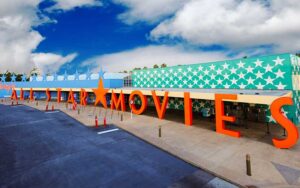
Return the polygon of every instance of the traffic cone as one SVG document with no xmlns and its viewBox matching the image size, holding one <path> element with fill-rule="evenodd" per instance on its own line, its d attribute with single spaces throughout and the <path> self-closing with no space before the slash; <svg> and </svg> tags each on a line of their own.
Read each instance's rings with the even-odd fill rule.
<svg viewBox="0 0 300 188">
<path fill-rule="evenodd" d="M 95 116 L 95 126 L 97 129 L 98 125 L 98 118 L 99 117 Z"/>
</svg>

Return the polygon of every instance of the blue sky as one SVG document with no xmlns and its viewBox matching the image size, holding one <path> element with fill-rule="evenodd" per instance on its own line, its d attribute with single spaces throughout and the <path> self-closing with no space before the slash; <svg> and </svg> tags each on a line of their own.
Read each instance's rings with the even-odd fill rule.
<svg viewBox="0 0 300 188">
<path fill-rule="evenodd" d="M 40 73 L 63 73 L 66 69 L 70 74 L 76 71 L 85 72 L 89 67 L 93 72 L 102 68 L 108 71 L 115 72 L 126 70 L 131 70 L 135 67 L 151 67 L 155 64 L 165 63 L 170 66 L 174 65 L 195 63 L 253 56 L 266 55 L 276 53 L 294 53 L 299 52 L 300 44 L 300 21 L 295 18 L 300 16 L 300 4 L 293 0 L 284 1 L 274 0 L 253 1 L 221 0 L 212 1 L 208 0 L 153 0 L 149 1 L 131 0 L 32 0 L 25 1 L 20 0 L 0 1 L 0 57 L 1 73 L 7 70 L 27 73 L 34 67 L 38 68 Z"/>
<path fill-rule="evenodd" d="M 153 43 L 145 37 L 153 27 L 153 25 L 143 24 L 144 23 L 137 24 L 133 27 L 125 24 L 116 17 L 126 9 L 124 7 L 109 3 L 108 3 L 103 7 L 99 7 L 77 8 L 71 11 L 60 13 L 55 13 L 47 14 L 50 18 L 56 20 L 57 24 L 48 24 L 42 25 L 36 28 L 46 39 L 40 43 L 35 52 L 54 52 L 65 55 L 75 52 L 78 53 L 77 57 L 69 64 L 73 71 L 83 61 L 95 55 L 100 55 L 117 52 L 134 48 L 138 46 L 144 46 Z M 66 68 L 65 66 L 60 69 Z"/>
</svg>

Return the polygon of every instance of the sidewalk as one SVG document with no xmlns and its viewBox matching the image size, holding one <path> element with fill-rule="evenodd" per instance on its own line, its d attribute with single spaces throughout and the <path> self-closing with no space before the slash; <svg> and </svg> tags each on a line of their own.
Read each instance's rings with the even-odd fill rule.
<svg viewBox="0 0 300 188">
<path fill-rule="evenodd" d="M 198 125 L 197 121 L 195 126 L 185 126 L 183 123 L 169 120 L 159 120 L 158 118 L 144 115 L 133 115 L 133 119 L 130 118 L 130 113 L 125 112 L 123 116 L 123 121 L 121 121 L 121 112 L 114 111 L 111 117 L 111 111 L 98 107 L 88 106 L 81 109 L 79 116 L 77 111 L 66 109 L 65 103 L 58 104 L 54 102 L 49 104 L 49 111 L 52 105 L 88 126 L 94 126 L 95 120 L 95 115 L 98 115 L 100 127 L 106 110 L 107 124 L 112 123 L 121 128 L 177 156 L 182 159 L 213 173 L 223 178 L 244 186 L 263 187 L 300 187 L 300 144 L 298 143 L 294 148 L 286 150 L 275 148 L 272 144 L 271 135 L 265 136 L 258 139 L 243 137 L 238 139 L 219 134 L 210 129 L 204 128 L 200 126 L 210 127 L 214 123 L 204 122 L 208 125 Z M 251 157 L 252 177 L 246 175 L 246 163 L 245 158 L 246 154 L 250 154 Z M 45 110 L 45 103 L 40 100 L 37 107 L 35 102 L 23 103 L 41 110 Z M 158 138 L 158 131 L 160 125 L 162 128 L 162 137 Z"/>
</svg>

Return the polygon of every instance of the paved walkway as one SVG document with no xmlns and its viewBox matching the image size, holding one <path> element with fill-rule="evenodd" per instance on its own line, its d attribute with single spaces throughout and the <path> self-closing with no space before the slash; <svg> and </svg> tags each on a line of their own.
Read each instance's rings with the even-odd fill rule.
<svg viewBox="0 0 300 188">
<path fill-rule="evenodd" d="M 195 126 L 186 127 L 181 121 L 177 121 L 178 117 L 168 118 L 172 120 L 159 120 L 154 116 L 134 115 L 132 120 L 129 112 L 124 112 L 123 121 L 120 121 L 120 116 L 117 111 L 114 111 L 111 119 L 111 111 L 102 109 L 103 108 L 89 106 L 80 111 L 80 116 L 77 111 L 70 110 L 65 108 L 65 104 L 58 105 L 54 103 L 55 107 L 61 109 L 72 117 L 77 119 L 88 126 L 93 126 L 95 113 L 99 116 L 99 121 L 101 123 L 106 112 L 108 123 L 113 123 L 139 137 L 189 162 L 216 174 L 221 177 L 232 181 L 244 186 L 269 187 L 300 187 L 300 144 L 298 143 L 294 148 L 286 150 L 276 148 L 272 145 L 271 140 L 272 136 L 263 134 L 259 130 L 256 138 L 243 137 L 239 139 L 215 133 L 211 127 L 215 124 L 207 121 L 195 122 Z M 245 157 L 247 153 L 251 155 L 252 173 L 251 177 L 246 175 Z M 160 125 L 162 128 L 162 137 L 158 138 L 158 129 Z M 37 108 L 44 110 L 46 105 L 41 103 Z M 250 126 L 249 130 L 244 130 L 245 134 L 253 131 Z M 278 136 L 278 131 L 271 127 L 271 133 L 275 131 Z M 29 103 L 29 105 L 36 107 L 34 103 Z M 260 128 L 265 130 L 265 127 Z"/>
</svg>

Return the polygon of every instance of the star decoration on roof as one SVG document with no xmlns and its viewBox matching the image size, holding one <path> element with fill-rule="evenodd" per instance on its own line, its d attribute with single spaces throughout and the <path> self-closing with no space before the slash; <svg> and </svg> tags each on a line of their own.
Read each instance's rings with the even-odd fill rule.
<svg viewBox="0 0 300 188">
<path fill-rule="evenodd" d="M 90 69 L 88 69 L 86 75 L 86 80 L 90 80 L 91 78 L 91 74 Z"/>
<path fill-rule="evenodd" d="M 104 73 L 102 69 L 103 68 L 101 68 L 98 74 L 99 74 L 99 78 L 105 79 L 104 78 Z"/>
<path fill-rule="evenodd" d="M 53 80 L 56 81 L 58 76 L 57 75 L 56 71 L 53 75 Z"/>
<path fill-rule="evenodd" d="M 26 82 L 26 74 L 23 74 L 21 78 L 22 82 Z"/>
<path fill-rule="evenodd" d="M 36 81 L 36 77 L 37 77 L 34 73 L 31 78 L 32 78 L 32 81 Z"/>
<path fill-rule="evenodd" d="M 75 80 L 79 80 L 79 74 L 77 70 L 76 71 L 74 76 Z"/>
<path fill-rule="evenodd" d="M 14 82 L 16 81 L 16 77 L 14 73 L 11 77 L 11 81 Z"/>
<path fill-rule="evenodd" d="M 66 71 L 65 70 L 64 76 L 64 80 L 68 80 L 68 75 Z"/>
<path fill-rule="evenodd" d="M 5 82 L 6 77 L 3 73 L 2 76 L 0 78 L 2 82 Z"/>
<path fill-rule="evenodd" d="M 105 107 L 103 108 L 107 108 L 106 98 L 106 94 L 108 91 L 108 89 L 104 89 L 103 81 L 101 77 L 99 80 L 98 88 L 97 89 L 93 89 L 93 93 L 94 92 L 96 97 L 94 105 L 96 106 L 99 102 Z"/>
<path fill-rule="evenodd" d="M 44 74 L 43 74 L 42 78 L 43 76 L 43 81 L 46 81 L 47 80 L 47 76 L 48 75 Z"/>
</svg>

